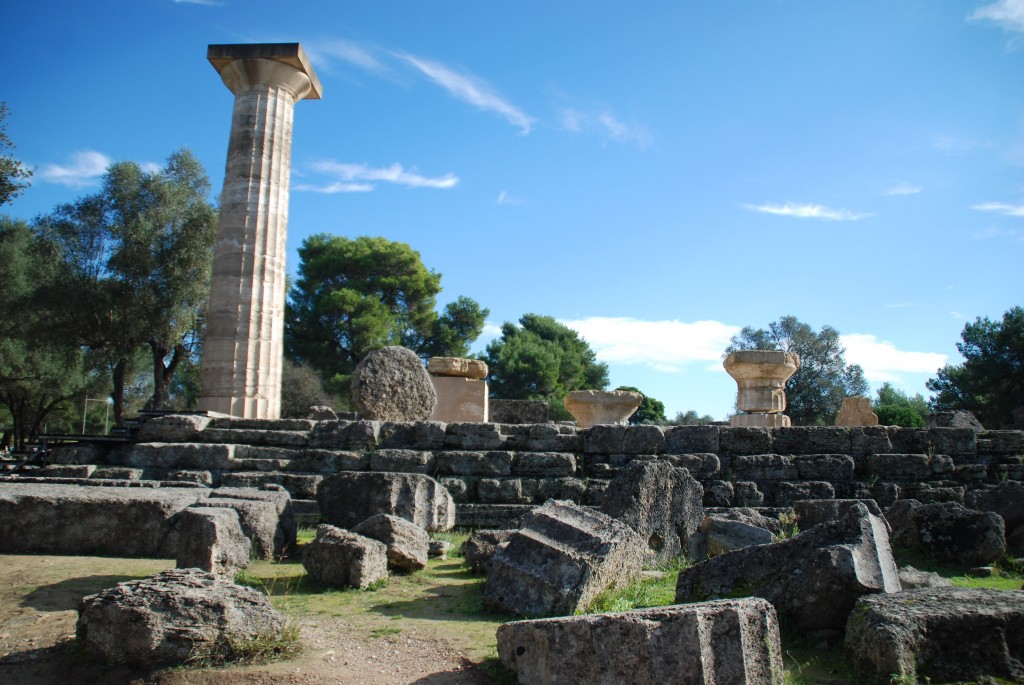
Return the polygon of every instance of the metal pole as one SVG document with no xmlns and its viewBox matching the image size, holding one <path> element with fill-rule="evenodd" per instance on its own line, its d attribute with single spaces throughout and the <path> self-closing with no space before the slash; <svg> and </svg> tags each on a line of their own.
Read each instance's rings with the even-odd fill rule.
<svg viewBox="0 0 1024 685">
<path fill-rule="evenodd" d="M 109 420 L 110 406 L 111 406 L 110 402 L 106 402 L 105 430 L 105 434 L 109 434 Z"/>
<path fill-rule="evenodd" d="M 83 411 L 82 428 L 81 432 L 84 436 L 86 428 L 86 420 L 88 404 L 89 398 L 86 396 L 84 403 Z"/>
</svg>

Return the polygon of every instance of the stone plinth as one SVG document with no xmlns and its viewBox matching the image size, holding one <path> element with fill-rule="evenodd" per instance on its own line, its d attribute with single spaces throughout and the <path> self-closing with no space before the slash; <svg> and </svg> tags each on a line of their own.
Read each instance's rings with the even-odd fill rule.
<svg viewBox="0 0 1024 685">
<path fill-rule="evenodd" d="M 320 98 L 321 84 L 299 44 L 209 45 L 208 58 L 235 97 L 212 272 L 206 337 L 202 365 L 202 392 L 199 408 L 242 418 L 279 418 L 280 399 L 285 291 L 285 262 L 293 114 L 295 101 Z"/>
<path fill-rule="evenodd" d="M 480 360 L 450 357 L 430 357 L 428 364 L 428 372 L 433 376 L 442 376 L 459 377 L 479 380 L 485 378 L 488 373 L 488 368 L 486 363 Z"/>
<path fill-rule="evenodd" d="M 432 375 L 430 379 L 437 396 L 437 402 L 429 420 L 450 423 L 488 423 L 488 385 L 485 381 L 462 377 Z"/>
<path fill-rule="evenodd" d="M 873 412 L 870 398 L 859 396 L 844 398 L 842 406 L 835 420 L 835 425 L 848 427 L 859 426 L 874 426 L 879 424 L 878 416 Z"/>
<path fill-rule="evenodd" d="M 722 365 L 736 381 L 738 386 L 737 409 L 746 413 L 733 416 L 729 423 L 735 427 L 787 427 L 791 425 L 790 418 L 780 415 L 786 409 L 785 382 L 799 369 L 799 358 L 796 354 L 779 351 L 757 350 L 731 352 Z"/>
<path fill-rule="evenodd" d="M 575 418 L 580 428 L 589 428 L 595 425 L 616 424 L 625 424 L 630 416 L 636 411 L 643 399 L 640 393 L 629 391 L 611 391 L 583 390 L 568 393 L 563 403 L 565 407 Z"/>
</svg>

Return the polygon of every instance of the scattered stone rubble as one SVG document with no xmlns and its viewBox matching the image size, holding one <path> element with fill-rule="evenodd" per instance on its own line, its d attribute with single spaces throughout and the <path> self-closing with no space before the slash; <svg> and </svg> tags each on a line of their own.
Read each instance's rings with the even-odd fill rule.
<svg viewBox="0 0 1024 685">
<path fill-rule="evenodd" d="M 256 637 L 280 637 L 285 620 L 271 605 L 267 597 L 252 588 L 239 586 L 212 573 L 190 568 L 169 570 L 143 579 L 125 582 L 81 600 L 76 630 L 77 641 L 87 656 L 109 662 L 144 667 L 168 664 L 181 664 L 206 649 L 214 652 L 230 640 L 244 640 Z"/>
<path fill-rule="evenodd" d="M 783 667 L 778 624 L 773 607 L 763 599 L 749 598 L 629 611 L 622 613 L 563 617 L 506 623 L 497 628 L 498 651 L 501 661 L 516 673 L 520 683 L 557 683 L 561 685 L 673 685 L 714 683 L 718 685 L 783 685 Z"/>
<path fill-rule="evenodd" d="M 491 565 L 484 591 L 484 604 L 496 610 L 528 617 L 572 614 L 586 607 L 604 590 L 624 585 L 640 575 L 647 555 L 646 543 L 629 527 L 599 512 L 583 508 L 570 502 L 552 500 L 523 518 L 520 529 L 513 533 L 505 544 L 499 545 L 491 560 Z"/>
<path fill-rule="evenodd" d="M 891 675 L 933 679 L 940 682 L 973 681 L 983 677 L 997 677 L 1024 683 L 1024 592 L 958 588 L 923 588 L 903 591 L 897 594 L 865 596 L 859 600 L 851 613 L 846 627 L 845 648 L 857 667 L 880 682 L 889 683 Z"/>
</svg>

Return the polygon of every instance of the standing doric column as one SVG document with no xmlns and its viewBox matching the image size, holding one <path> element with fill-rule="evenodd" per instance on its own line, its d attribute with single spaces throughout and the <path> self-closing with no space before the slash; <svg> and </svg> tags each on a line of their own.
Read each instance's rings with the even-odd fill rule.
<svg viewBox="0 0 1024 685">
<path fill-rule="evenodd" d="M 202 391 L 199 408 L 242 418 L 279 418 L 286 273 L 285 266 L 291 147 L 294 103 L 302 98 L 320 99 L 321 86 L 300 44 L 270 44 L 210 45 L 207 56 L 235 97 L 212 274 L 207 327 L 202 364 Z"/>
</svg>

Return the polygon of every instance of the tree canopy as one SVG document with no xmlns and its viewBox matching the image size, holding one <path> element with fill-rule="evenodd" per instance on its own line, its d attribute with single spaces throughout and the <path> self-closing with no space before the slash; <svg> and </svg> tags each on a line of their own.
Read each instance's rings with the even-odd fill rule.
<svg viewBox="0 0 1024 685">
<path fill-rule="evenodd" d="M 112 372 L 114 411 L 118 424 L 122 424 L 125 387 L 131 380 L 133 363 L 140 348 L 147 347 L 153 373 L 153 392 L 147 406 L 160 409 L 175 371 L 192 353 L 200 335 L 208 292 L 213 243 L 216 233 L 216 212 L 207 199 L 211 184 L 199 163 L 187 149 L 173 153 L 162 170 L 150 172 L 131 161 L 112 164 L 104 176 L 101 191 L 58 206 L 52 213 L 36 220 L 37 229 L 58 245 L 61 270 L 60 285 L 50 290 L 47 304 L 67 335 L 83 346 L 103 355 Z"/>
<path fill-rule="evenodd" d="M 608 384 L 608 368 L 606 364 L 598 362 L 595 354 L 586 341 L 579 337 L 577 332 L 559 323 L 552 317 L 526 313 L 519 321 L 519 325 L 509 322 L 502 324 L 500 337 L 487 345 L 485 357 L 489 370 L 490 393 L 493 397 L 503 399 L 541 399 L 549 403 L 549 415 L 555 420 L 568 420 L 572 417 L 562 404 L 567 393 L 576 390 L 605 390 Z"/>
<path fill-rule="evenodd" d="M 470 344 L 481 334 L 488 311 L 469 298 L 462 296 L 445 306 L 440 316 L 435 310 L 442 275 L 425 268 L 418 253 L 407 244 L 378 237 L 347 238 L 324 233 L 308 237 L 299 249 L 298 277 L 290 291 L 286 312 L 285 335 L 286 354 L 295 362 L 310 366 L 321 374 L 327 390 L 343 399 L 348 397 L 350 377 L 357 363 L 371 351 L 389 345 L 403 345 L 423 356 L 467 356 Z"/>
<path fill-rule="evenodd" d="M 961 342 L 955 346 L 966 361 L 959 365 L 947 365 L 938 370 L 936 377 L 926 382 L 927 389 L 935 393 L 930 406 L 936 411 L 963 409 L 971 411 L 983 425 L 989 428 L 1012 427 L 1022 420 L 1013 414 L 1024 410 L 1024 309 L 1017 305 L 1004 313 L 1001 320 L 977 317 L 974 322 L 966 324 L 961 334 Z"/>
<path fill-rule="evenodd" d="M 27 167 L 13 156 L 14 145 L 6 134 L 6 119 L 9 114 L 9 110 L 5 102 L 0 102 L 0 206 L 6 204 L 18 196 L 29 184 L 29 180 L 33 174 L 33 170 Z"/>
<path fill-rule="evenodd" d="M 768 329 L 758 329 L 748 326 L 731 339 L 725 355 L 740 350 L 777 350 L 796 353 L 800 359 L 800 367 L 786 383 L 787 407 L 786 414 L 790 416 L 794 425 L 831 425 L 840 409 L 844 398 L 848 396 L 864 395 L 869 391 L 860 365 L 847 365 L 844 358 L 845 352 L 837 330 L 826 325 L 819 332 L 792 316 L 785 316 L 769 324 Z"/>
<path fill-rule="evenodd" d="M 880 425 L 893 425 L 912 428 L 925 426 L 925 418 L 930 412 L 928 404 L 924 397 L 919 393 L 911 396 L 886 382 L 877 391 L 877 397 L 873 403 L 873 411 L 877 414 Z"/>
<path fill-rule="evenodd" d="M 615 390 L 637 392 L 644 397 L 634 414 L 629 417 L 628 423 L 632 425 L 645 424 L 662 424 L 667 422 L 665 411 L 664 403 L 644 393 L 636 387 L 628 386 L 619 386 Z"/>
</svg>

